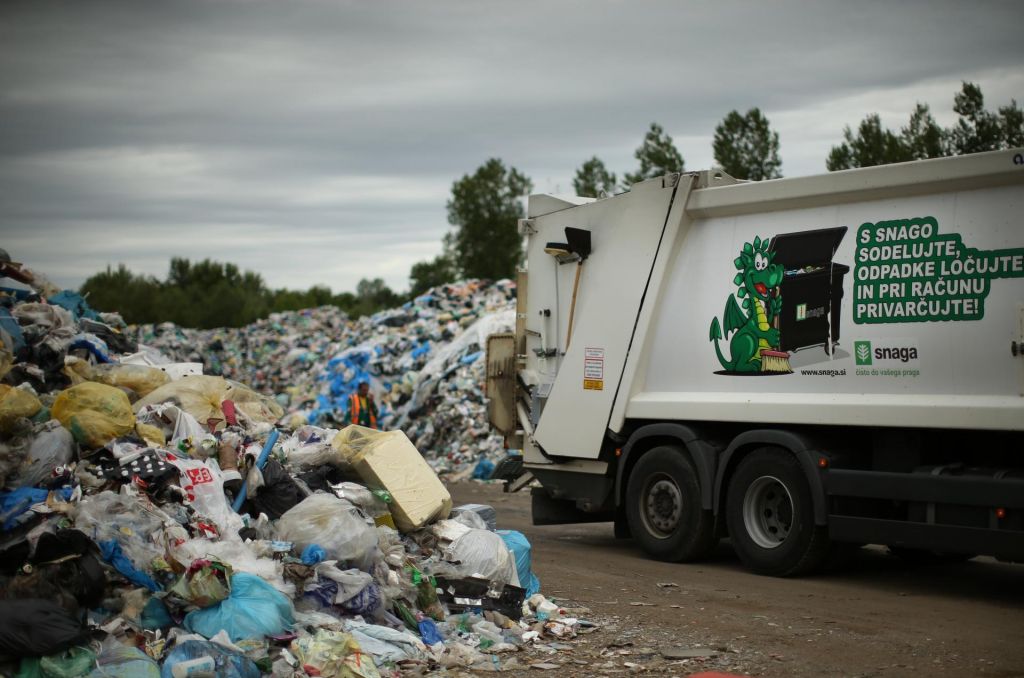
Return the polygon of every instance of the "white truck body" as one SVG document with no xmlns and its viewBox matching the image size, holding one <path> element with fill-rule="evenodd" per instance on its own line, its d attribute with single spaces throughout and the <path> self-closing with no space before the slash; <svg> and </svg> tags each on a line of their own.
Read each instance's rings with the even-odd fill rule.
<svg viewBox="0 0 1024 678">
<path fill-rule="evenodd" d="M 1024 158 L 1020 151 L 1004 151 L 774 181 L 740 182 L 714 171 L 659 178 L 637 184 L 627 193 L 597 200 L 534 195 L 520 229 L 527 238 L 527 269 L 518 336 L 518 421 L 526 468 L 568 500 L 574 493 L 552 479 L 555 472 L 615 479 L 615 504 L 622 506 L 627 482 L 619 456 L 637 429 L 652 422 L 717 427 L 715 435 L 687 434 L 716 441 L 718 453 L 705 453 L 717 483 L 702 505 L 716 512 L 724 498 L 730 440 L 757 427 L 800 432 L 811 425 L 818 439 L 845 435 L 846 427 L 876 430 L 986 432 L 1016 436 L 1024 428 Z M 593 250 L 581 262 L 556 246 L 566 240 L 566 227 L 589 230 Z M 577 505 L 589 510 L 610 505 L 594 492 L 577 491 Z M 850 463 L 861 471 L 875 468 L 863 460 Z M 828 498 L 817 520 L 829 514 Z"/>
</svg>

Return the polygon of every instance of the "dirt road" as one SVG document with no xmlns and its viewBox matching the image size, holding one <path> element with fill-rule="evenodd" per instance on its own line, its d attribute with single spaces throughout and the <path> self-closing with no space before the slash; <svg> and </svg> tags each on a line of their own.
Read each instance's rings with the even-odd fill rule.
<svg viewBox="0 0 1024 678">
<path fill-rule="evenodd" d="M 648 560 L 631 541 L 614 540 L 610 524 L 535 527 L 531 525 L 528 489 L 515 495 L 503 494 L 499 484 L 458 483 L 450 487 L 455 503 L 488 503 L 498 510 L 498 528 L 522 530 L 533 544 L 534 569 L 541 580 L 543 593 L 561 604 L 586 608 L 579 616 L 599 623 L 599 631 L 556 646 L 547 658 L 522 657 L 522 663 L 558 664 L 548 672 L 561 676 L 593 676 L 620 673 L 654 673 L 683 676 L 702 671 L 722 671 L 751 676 L 1001 676 L 1024 676 L 1024 565 L 1010 565 L 983 558 L 960 564 L 913 566 L 876 548 L 863 548 L 849 565 L 836 572 L 802 579 L 777 579 L 748 574 L 724 542 L 711 560 L 696 564 L 672 564 Z M 707 658 L 668 659 L 665 651 L 712 654 Z"/>
</svg>

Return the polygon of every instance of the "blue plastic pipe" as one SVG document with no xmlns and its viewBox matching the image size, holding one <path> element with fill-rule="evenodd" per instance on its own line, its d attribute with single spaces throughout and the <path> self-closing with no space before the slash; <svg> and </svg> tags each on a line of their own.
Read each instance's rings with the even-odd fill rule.
<svg viewBox="0 0 1024 678">
<path fill-rule="evenodd" d="M 264 446 L 256 462 L 256 467 L 261 470 L 266 463 L 273 448 L 280 435 L 278 429 L 273 429 Z M 236 513 L 240 511 L 242 506 L 245 501 L 247 492 L 247 478 L 244 480 L 238 495 L 235 500 L 232 507 Z"/>
</svg>

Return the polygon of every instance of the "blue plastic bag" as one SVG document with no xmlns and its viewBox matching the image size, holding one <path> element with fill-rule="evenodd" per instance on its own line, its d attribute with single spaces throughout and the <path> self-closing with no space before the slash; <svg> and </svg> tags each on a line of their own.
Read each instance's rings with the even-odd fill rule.
<svg viewBox="0 0 1024 678">
<path fill-rule="evenodd" d="M 101 553 L 104 560 L 110 564 L 122 575 L 131 582 L 155 592 L 161 590 L 161 586 L 145 573 L 137 569 L 131 561 L 123 552 L 119 543 L 115 540 L 99 541 Z"/>
<path fill-rule="evenodd" d="M 472 478 L 482 480 L 489 480 L 494 471 L 495 467 L 495 463 L 486 458 L 482 458 L 478 462 L 473 471 Z"/>
<path fill-rule="evenodd" d="M 189 640 L 175 646 L 168 654 L 161 669 L 161 678 L 173 678 L 173 670 L 174 666 L 186 661 L 208 657 L 214 661 L 214 674 L 220 678 L 260 678 L 261 672 L 255 663 L 244 655 L 234 652 L 214 643 L 196 640 Z"/>
<path fill-rule="evenodd" d="M 306 565 L 314 565 L 323 561 L 326 557 L 326 553 L 323 548 L 316 544 L 310 544 L 305 547 L 301 554 L 301 562 Z"/>
<path fill-rule="evenodd" d="M 445 642 L 437 628 L 435 622 L 429 618 L 424 618 L 418 622 L 418 625 L 421 637 L 424 643 L 429 646 L 441 642 Z"/>
<path fill-rule="evenodd" d="M 45 502 L 49 494 L 48 490 L 29 487 L 21 487 L 5 493 L 0 493 L 0 518 L 3 530 L 10 530 L 20 522 L 19 518 L 34 505 Z M 71 500 L 72 488 L 66 487 L 56 491 L 58 496 L 65 501 Z"/>
<path fill-rule="evenodd" d="M 506 545 L 512 552 L 515 559 L 517 574 L 522 588 L 526 589 L 526 598 L 540 592 L 540 580 L 532 573 L 531 562 L 531 546 L 527 538 L 520 532 L 513 530 L 497 530 L 496 532 L 504 541 Z"/>
<path fill-rule="evenodd" d="M 209 639 L 223 629 L 227 632 L 232 642 L 281 634 L 295 625 L 291 601 L 271 585 L 255 575 L 244 573 L 237 573 L 232 576 L 230 596 L 216 605 L 189 613 L 184 620 L 184 627 Z"/>
</svg>

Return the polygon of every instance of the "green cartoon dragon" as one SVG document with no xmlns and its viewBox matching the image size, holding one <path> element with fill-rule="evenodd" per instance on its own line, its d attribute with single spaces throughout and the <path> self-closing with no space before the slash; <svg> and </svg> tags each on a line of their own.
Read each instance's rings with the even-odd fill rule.
<svg viewBox="0 0 1024 678">
<path fill-rule="evenodd" d="M 710 340 L 714 341 L 718 360 L 727 372 L 762 372 L 762 351 L 779 349 L 780 333 L 774 325 L 783 305 L 779 291 L 784 272 L 782 265 L 771 263 L 775 253 L 768 251 L 769 240 L 755 237 L 753 243 L 744 243 L 740 256 L 733 261 L 738 272 L 733 281 L 738 287 L 737 293 L 728 295 L 723 316 L 726 336 L 733 331 L 730 343 L 731 359 L 727 359 L 723 354 L 719 344 L 723 334 L 718 318 L 713 318 L 710 329 Z M 737 297 L 743 298 L 741 310 L 737 301 Z"/>
</svg>

